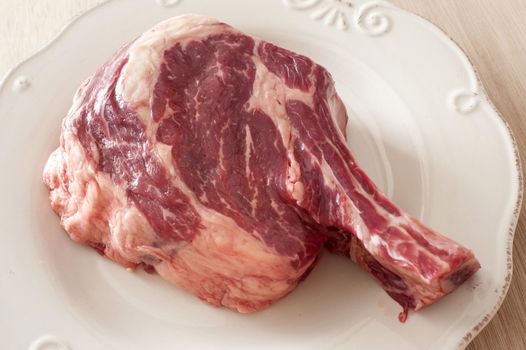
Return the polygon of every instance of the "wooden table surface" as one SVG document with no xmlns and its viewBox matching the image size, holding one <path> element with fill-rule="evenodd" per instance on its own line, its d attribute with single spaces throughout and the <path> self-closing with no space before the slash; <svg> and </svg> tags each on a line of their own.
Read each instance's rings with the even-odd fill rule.
<svg viewBox="0 0 526 350">
<path fill-rule="evenodd" d="M 526 155 L 526 0 L 392 0 L 396 5 L 417 13 L 428 19 L 446 31 L 452 38 L 464 48 L 474 64 L 490 97 L 511 126 L 524 159 Z M 76 15 L 102 1 L 100 0 L 0 0 L 0 76 L 3 76 L 8 69 L 46 44 Z M 502 307 L 494 319 L 471 344 L 467 349 L 497 349 L 520 350 L 526 349 L 526 255 L 526 205 L 522 209 L 514 244 L 514 274 L 509 293 Z"/>
</svg>

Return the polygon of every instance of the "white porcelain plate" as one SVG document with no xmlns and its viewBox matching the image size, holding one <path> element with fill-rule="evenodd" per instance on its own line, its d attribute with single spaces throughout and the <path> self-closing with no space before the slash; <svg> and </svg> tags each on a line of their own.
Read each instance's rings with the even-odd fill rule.
<svg viewBox="0 0 526 350">
<path fill-rule="evenodd" d="M 0 177 L 3 191 L 0 200 L 0 348 L 41 350 L 146 349 L 437 349 L 463 348 L 495 314 L 507 291 L 512 272 L 512 241 L 521 199 L 521 179 L 517 151 L 508 128 L 488 100 L 465 54 L 442 32 L 423 19 L 385 3 L 354 0 L 180 0 L 113 0 L 79 17 L 51 45 L 7 74 L 0 91 Z M 362 166 L 394 201 L 428 225 L 474 250 L 483 268 L 453 294 L 417 313 L 412 313 L 404 325 L 397 320 L 400 308 L 364 273 L 347 260 L 324 254 L 314 272 L 294 293 L 262 312 L 246 315 L 208 306 L 189 294 L 165 283 L 157 276 L 131 272 L 97 255 L 93 250 L 74 243 L 67 237 L 49 206 L 41 175 L 45 160 L 58 143 L 60 124 L 80 83 L 122 45 L 164 18 L 192 12 L 216 17 L 244 31 L 309 56 L 333 73 L 339 93 L 352 115 L 348 131 L 351 146 Z"/>
</svg>

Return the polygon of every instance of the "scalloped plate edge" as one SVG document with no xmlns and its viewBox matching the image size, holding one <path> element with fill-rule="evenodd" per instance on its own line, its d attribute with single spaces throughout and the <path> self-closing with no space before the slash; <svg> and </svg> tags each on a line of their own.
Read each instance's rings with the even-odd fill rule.
<svg viewBox="0 0 526 350">
<path fill-rule="evenodd" d="M 466 60 L 469 68 L 474 76 L 481 91 L 480 95 L 488 104 L 504 126 L 512 143 L 516 168 L 518 176 L 518 192 L 516 195 L 515 203 L 511 220 L 508 225 L 508 233 L 506 250 L 507 258 L 507 273 L 503 283 L 500 287 L 499 296 L 498 300 L 490 312 L 480 318 L 462 338 L 458 344 L 458 349 L 465 349 L 469 344 L 489 323 L 497 313 L 502 305 L 507 294 L 511 283 L 513 272 L 513 245 L 516 229 L 522 206 L 524 186 L 524 182 L 522 168 L 521 159 L 517 143 L 510 126 L 487 94 L 486 89 L 480 78 L 479 74 L 467 52 L 440 26 L 428 19 L 420 15 L 395 6 L 399 10 L 419 18 L 432 27 L 450 43 L 454 49 L 458 51 L 462 59 Z"/>
<path fill-rule="evenodd" d="M 506 243 L 507 265 L 507 273 L 502 284 L 499 288 L 499 297 L 497 302 L 489 313 L 481 317 L 459 341 L 457 348 L 464 349 L 475 338 L 497 313 L 503 303 L 509 289 L 513 272 L 513 244 L 516 228 L 521 211 L 523 196 L 524 184 L 521 161 L 518 146 L 510 126 L 488 96 L 486 90 L 472 61 L 463 48 L 439 26 L 433 22 L 417 14 L 396 6 L 389 2 L 386 2 L 391 8 L 419 18 L 420 20 L 428 25 L 451 44 L 451 48 L 459 52 L 460 58 L 466 61 L 471 74 L 475 77 L 478 86 L 481 90 L 480 96 L 486 101 L 507 131 L 510 140 L 512 144 L 515 160 L 515 165 L 518 176 L 517 182 L 518 186 L 513 213 L 512 217 L 508 225 L 508 235 Z M 66 33 L 73 30 L 77 22 L 85 16 L 102 8 L 114 0 L 108 0 L 102 2 L 87 10 L 81 12 L 74 16 L 58 33 L 51 41 L 42 47 L 33 54 L 16 65 L 7 71 L 0 81 L 0 95 L 4 92 L 8 82 L 15 74 L 22 67 L 34 60 L 57 44 Z"/>
</svg>

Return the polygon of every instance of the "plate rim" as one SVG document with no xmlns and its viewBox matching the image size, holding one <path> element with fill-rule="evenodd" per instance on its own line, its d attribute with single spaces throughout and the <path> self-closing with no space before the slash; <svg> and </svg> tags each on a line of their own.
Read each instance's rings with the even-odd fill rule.
<svg viewBox="0 0 526 350">
<path fill-rule="evenodd" d="M 511 283 L 513 272 L 513 244 L 522 207 L 524 187 L 524 181 L 523 168 L 518 146 L 512 129 L 507 121 L 488 95 L 486 89 L 472 60 L 463 47 L 444 30 L 441 26 L 419 14 L 394 5 L 391 1 L 383 0 L 380 5 L 402 12 L 407 15 L 416 17 L 442 37 L 450 46 L 450 48 L 457 50 L 460 58 L 465 60 L 468 68 L 475 78 L 477 85 L 481 90 L 479 95 L 488 105 L 497 118 L 496 119 L 505 129 L 513 150 L 513 155 L 515 159 L 515 169 L 517 173 L 517 191 L 512 216 L 507 228 L 506 251 L 507 260 L 506 267 L 506 274 L 501 285 L 499 285 L 499 297 L 490 311 L 478 319 L 458 342 L 456 348 L 460 350 L 465 349 L 474 339 L 489 323 L 497 313 L 505 299 Z M 58 32 L 51 40 L 33 53 L 9 69 L 0 79 L 0 96 L 7 87 L 7 82 L 24 66 L 36 59 L 56 45 L 65 34 L 73 30 L 77 22 L 84 17 L 118 0 L 103 0 L 87 10 L 81 11 L 74 15 Z M 284 2 L 286 0 L 275 0 Z"/>
<path fill-rule="evenodd" d="M 499 287 L 499 297 L 496 303 L 490 312 L 480 317 L 478 322 L 463 336 L 458 345 L 459 350 L 465 349 L 474 339 L 489 323 L 495 316 L 504 302 L 510 287 L 513 273 L 513 245 L 516 233 L 516 229 L 522 208 L 524 187 L 523 169 L 518 146 L 512 129 L 507 121 L 488 95 L 487 90 L 481 79 L 479 74 L 471 58 L 467 53 L 465 49 L 440 26 L 419 14 L 401 8 L 389 2 L 392 7 L 405 13 L 419 18 L 435 30 L 455 48 L 463 57 L 467 61 L 469 69 L 471 70 L 481 91 L 480 95 L 489 106 L 498 118 L 497 120 L 505 127 L 508 137 L 512 144 L 515 161 L 515 166 L 518 178 L 516 179 L 518 186 L 511 220 L 508 225 L 508 238 L 506 241 L 506 254 L 508 260 L 506 266 L 506 275 L 502 283 Z"/>
</svg>

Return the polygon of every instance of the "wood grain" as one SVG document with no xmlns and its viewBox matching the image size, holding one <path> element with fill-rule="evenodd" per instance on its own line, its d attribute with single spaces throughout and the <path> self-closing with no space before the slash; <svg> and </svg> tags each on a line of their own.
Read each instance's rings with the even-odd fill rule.
<svg viewBox="0 0 526 350">
<path fill-rule="evenodd" d="M 472 60 L 489 95 L 513 130 L 522 155 L 526 155 L 526 2 L 522 0 L 392 0 L 396 5 L 419 14 L 428 19 L 443 29 L 458 43 L 463 47 Z M 1 0 L 0 5 L 0 76 L 4 75 L 8 69 L 29 56 L 53 39 L 62 27 L 79 13 L 98 4 L 102 0 L 21 0 L 13 1 Z M 514 244 L 514 275 L 508 296 L 495 318 L 469 346 L 468 350 L 483 349 L 495 350 L 500 349 L 519 350 L 526 349 L 526 255 L 526 206 L 523 206 Z"/>
</svg>

